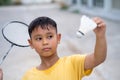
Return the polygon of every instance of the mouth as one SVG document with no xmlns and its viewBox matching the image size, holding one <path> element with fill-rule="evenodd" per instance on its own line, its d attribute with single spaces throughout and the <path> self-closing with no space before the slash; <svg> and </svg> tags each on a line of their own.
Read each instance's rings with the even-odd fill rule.
<svg viewBox="0 0 120 80">
<path fill-rule="evenodd" d="M 43 48 L 42 50 L 46 52 L 51 50 L 51 48 Z"/>
</svg>

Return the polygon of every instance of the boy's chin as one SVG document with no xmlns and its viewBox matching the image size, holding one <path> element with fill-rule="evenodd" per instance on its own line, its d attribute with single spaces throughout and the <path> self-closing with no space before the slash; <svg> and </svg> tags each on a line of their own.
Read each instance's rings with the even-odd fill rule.
<svg viewBox="0 0 120 80">
<path fill-rule="evenodd" d="M 44 58 L 49 57 L 50 57 L 54 55 L 53 53 L 47 52 L 46 53 L 39 55 L 42 57 L 46 57 Z"/>
</svg>

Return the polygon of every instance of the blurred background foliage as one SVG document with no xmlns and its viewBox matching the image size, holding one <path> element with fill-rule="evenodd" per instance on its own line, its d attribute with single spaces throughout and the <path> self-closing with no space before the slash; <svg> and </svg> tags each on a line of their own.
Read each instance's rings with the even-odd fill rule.
<svg viewBox="0 0 120 80">
<path fill-rule="evenodd" d="M 0 0 L 0 6 L 4 6 L 13 5 L 20 5 L 21 4 L 21 0 Z"/>
<path fill-rule="evenodd" d="M 11 0 L 0 0 L 0 6 L 7 5 L 11 5 Z"/>
</svg>

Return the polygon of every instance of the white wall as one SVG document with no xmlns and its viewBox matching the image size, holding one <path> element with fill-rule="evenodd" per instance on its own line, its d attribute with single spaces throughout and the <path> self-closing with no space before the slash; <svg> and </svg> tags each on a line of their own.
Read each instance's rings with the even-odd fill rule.
<svg viewBox="0 0 120 80">
<path fill-rule="evenodd" d="M 30 4 L 43 3 L 48 3 L 52 1 L 53 0 L 22 0 L 20 1 L 24 4 Z"/>
</svg>

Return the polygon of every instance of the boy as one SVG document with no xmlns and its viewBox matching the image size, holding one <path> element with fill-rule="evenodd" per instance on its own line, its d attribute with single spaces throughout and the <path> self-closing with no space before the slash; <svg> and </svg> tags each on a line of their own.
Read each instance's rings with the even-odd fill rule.
<svg viewBox="0 0 120 80">
<path fill-rule="evenodd" d="M 39 17 L 34 20 L 33 20 L 29 26 L 28 33 L 29 31 L 30 38 L 28 41 L 32 49 L 33 47 L 39 55 L 41 59 L 41 64 L 36 67 L 31 69 L 32 70 L 27 71 L 25 75 L 23 76 L 22 80 L 81 80 L 83 76 L 88 75 L 90 74 L 93 68 L 100 64 L 105 60 L 107 51 L 106 38 L 105 34 L 106 30 L 106 28 L 105 24 L 101 19 L 96 17 L 96 18 L 93 19 L 96 23 L 98 26 L 94 31 L 96 35 L 96 43 L 94 51 L 95 52 L 87 55 L 74 55 L 66 57 L 60 58 L 58 57 L 57 52 L 57 47 L 60 42 L 61 36 L 62 35 L 57 32 L 57 25 L 55 21 L 47 17 Z"/>
</svg>

